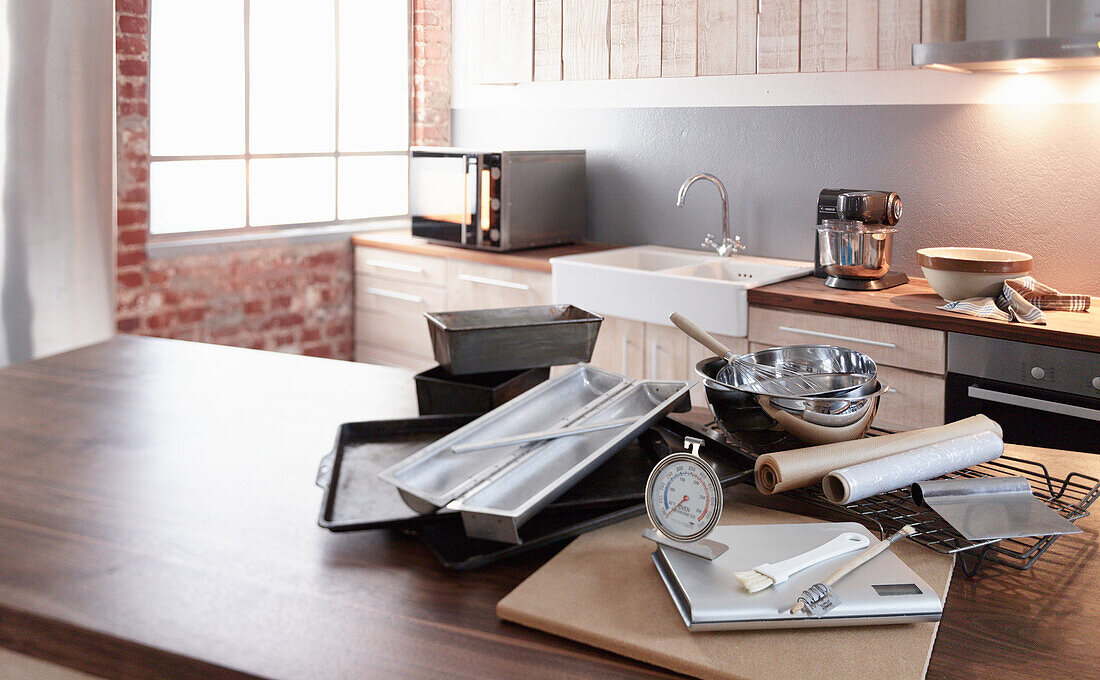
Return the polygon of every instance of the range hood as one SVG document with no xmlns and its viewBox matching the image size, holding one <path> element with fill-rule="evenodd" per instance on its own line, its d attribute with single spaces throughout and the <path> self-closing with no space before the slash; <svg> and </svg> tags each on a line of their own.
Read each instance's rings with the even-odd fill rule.
<svg viewBox="0 0 1100 680">
<path fill-rule="evenodd" d="M 1060 38 L 1050 37 L 1021 39 L 914 44 L 912 48 L 912 63 L 916 66 L 959 72 L 994 72 L 1017 73 L 1078 69 L 1100 69 L 1100 33 Z"/>
<path fill-rule="evenodd" d="M 929 26 L 924 29 L 924 42 L 912 46 L 912 64 L 916 66 L 961 72 L 987 72 L 1022 73 L 1042 71 L 1081 69 L 1100 69 L 1100 0 L 953 0 L 941 4 L 940 11 L 932 13 Z"/>
</svg>

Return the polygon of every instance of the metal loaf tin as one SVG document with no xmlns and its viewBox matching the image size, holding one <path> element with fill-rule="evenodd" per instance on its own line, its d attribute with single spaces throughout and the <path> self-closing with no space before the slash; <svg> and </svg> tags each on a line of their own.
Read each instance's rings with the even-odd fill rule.
<svg viewBox="0 0 1100 680">
<path fill-rule="evenodd" d="M 417 374 L 414 378 L 420 415 L 463 413 L 461 414 L 484 414 L 521 394 L 549 378 L 549 367 L 517 371 L 511 371 L 454 376 L 439 366 Z"/>
<path fill-rule="evenodd" d="M 590 361 L 602 318 L 573 305 L 554 305 L 445 312 L 425 313 L 436 361 L 454 375 L 547 367 Z"/>
<path fill-rule="evenodd" d="M 529 391 L 380 473 L 378 477 L 396 486 L 404 501 L 417 512 L 432 513 L 443 507 L 460 512 L 468 536 L 519 544 L 519 528 L 531 517 L 672 410 L 690 405 L 689 383 L 681 381 L 634 380 L 584 364 Z M 617 428 L 537 442 L 456 454 L 451 447 L 561 427 L 593 424 L 632 417 L 634 422 Z"/>
</svg>

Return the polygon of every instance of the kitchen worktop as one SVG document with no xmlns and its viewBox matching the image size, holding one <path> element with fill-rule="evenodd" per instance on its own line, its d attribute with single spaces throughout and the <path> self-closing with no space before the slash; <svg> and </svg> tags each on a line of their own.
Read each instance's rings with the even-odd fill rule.
<svg viewBox="0 0 1100 680">
<path fill-rule="evenodd" d="M 666 671 L 498 620 L 494 604 L 550 557 L 545 550 L 467 573 L 444 570 L 415 538 L 396 532 L 328 533 L 315 525 L 322 494 L 313 484 L 319 459 L 330 450 L 340 422 L 414 416 L 417 407 L 411 371 L 179 341 L 124 337 L 0 371 L 0 646 L 111 678 L 336 680 L 354 677 L 433 678 L 672 678 Z M 1100 664 L 1095 632 L 1100 623 L 1100 563 L 1095 558 L 1100 519 L 1086 516 L 1080 523 L 1085 533 L 1062 537 L 1028 573 L 993 566 L 971 581 L 955 573 L 927 677 L 1022 679 L 1055 669 L 1069 677 L 1093 677 Z M 1010 446 L 1009 452 L 1042 460 L 1056 472 L 1100 473 L 1100 457 Z M 733 490 L 736 500 L 760 499 L 750 485 Z M 828 631 L 791 632 L 821 641 Z"/>
<path fill-rule="evenodd" d="M 352 237 L 353 244 L 402 252 L 537 271 L 551 273 L 549 258 L 593 252 L 621 247 L 616 245 L 589 242 L 505 252 L 498 252 L 457 247 L 439 244 L 420 237 L 413 236 L 407 229 L 358 233 Z"/>
<path fill-rule="evenodd" d="M 810 276 L 748 290 L 749 304 L 855 317 L 921 327 L 1094 352 L 1100 352 L 1100 299 L 1095 298 L 1089 312 L 1046 312 L 1048 324 L 1041 326 L 974 317 L 938 309 L 944 302 L 923 279 L 911 278 L 910 283 L 881 291 L 847 291 L 826 287 L 821 279 Z"/>
</svg>

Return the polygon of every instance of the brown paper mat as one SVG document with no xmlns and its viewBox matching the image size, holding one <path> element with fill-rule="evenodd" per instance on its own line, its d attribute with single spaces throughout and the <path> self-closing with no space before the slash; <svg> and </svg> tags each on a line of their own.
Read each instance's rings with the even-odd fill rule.
<svg viewBox="0 0 1100 680">
<path fill-rule="evenodd" d="M 984 415 L 976 415 L 946 425 L 899 433 L 822 445 L 762 455 L 755 462 L 756 487 L 763 494 L 777 493 L 820 483 L 824 477 L 833 471 L 959 437 L 990 431 L 1001 437 L 1001 427 Z"/>
<path fill-rule="evenodd" d="M 497 603 L 497 614 L 503 619 L 555 634 L 655 665 L 705 679 L 782 680 L 845 680 L 857 678 L 923 679 L 937 630 L 938 623 L 792 630 L 688 632 L 650 557 L 655 545 L 640 535 L 649 522 L 644 516 L 581 536 Z M 905 540 L 891 549 L 945 599 L 954 563 L 953 556 L 941 555 Z M 722 524 L 776 524 L 818 521 L 813 519 L 739 503 L 729 503 L 723 514 Z"/>
</svg>

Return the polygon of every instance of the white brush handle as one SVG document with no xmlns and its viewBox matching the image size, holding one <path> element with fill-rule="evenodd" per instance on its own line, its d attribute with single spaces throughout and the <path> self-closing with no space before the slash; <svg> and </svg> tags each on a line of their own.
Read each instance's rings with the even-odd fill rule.
<svg viewBox="0 0 1100 680">
<path fill-rule="evenodd" d="M 772 579 L 776 584 L 784 582 L 793 574 L 828 559 L 859 549 L 866 548 L 869 544 L 869 539 L 864 535 L 852 532 L 845 532 L 818 547 L 806 552 L 774 564 L 765 564 L 757 566 L 754 570 Z"/>
</svg>

